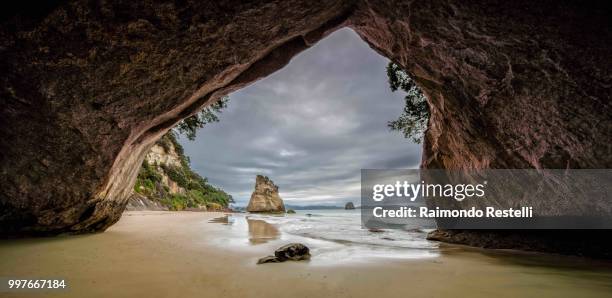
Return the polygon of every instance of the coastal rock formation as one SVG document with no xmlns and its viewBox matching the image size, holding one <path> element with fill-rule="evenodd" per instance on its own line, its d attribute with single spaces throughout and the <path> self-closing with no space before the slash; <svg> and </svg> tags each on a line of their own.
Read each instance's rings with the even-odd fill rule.
<svg viewBox="0 0 612 298">
<path fill-rule="evenodd" d="M 349 202 L 345 204 L 345 210 L 351 210 L 355 209 L 355 207 L 353 203 L 351 202 Z"/>
<path fill-rule="evenodd" d="M 160 178 L 159 184 L 159 188 L 166 190 L 170 194 L 185 194 L 186 190 L 170 177 L 168 173 L 163 169 L 178 168 L 183 167 L 181 160 L 181 156 L 178 155 L 177 149 L 173 142 L 168 140 L 163 139 L 158 142 L 156 142 L 145 156 L 144 163 L 154 167 L 155 172 L 159 174 Z M 137 191 L 140 189 L 144 189 L 143 185 L 137 185 Z"/>
<path fill-rule="evenodd" d="M 294 56 L 341 26 L 353 28 L 370 46 L 405 69 L 426 94 L 432 111 L 424 142 L 422 167 L 455 169 L 516 168 L 612 168 L 612 88 L 611 10 L 602 2 L 554 1 L 354 0 L 317 1 L 295 0 L 250 2 L 234 1 L 106 1 L 62 1 L 3 7 L 0 32 L 0 62 L 3 72 L 0 82 L 3 104 L 0 108 L 0 233 L 12 235 L 78 233 L 104 230 L 118 220 L 125 207 L 146 151 L 173 125 L 230 92 L 235 91 L 283 67 Z"/>
<path fill-rule="evenodd" d="M 300 243 L 291 243 L 278 248 L 275 252 L 274 256 L 267 256 L 262 258 L 258 260 L 257 264 L 270 263 L 275 263 L 289 261 L 293 261 L 308 260 L 311 256 L 308 247 Z"/>
<path fill-rule="evenodd" d="M 167 206 L 162 205 L 159 201 L 153 200 L 148 197 L 138 193 L 134 193 L 129 199 L 125 209 L 127 211 L 142 211 L 146 210 L 153 211 L 165 211 L 169 210 Z"/>
<path fill-rule="evenodd" d="M 188 157 L 184 154 L 183 149 L 176 139 L 174 133 L 168 133 L 153 145 L 146 155 L 137 177 L 133 195 L 129 199 L 126 208 L 128 210 L 143 210 L 150 207 L 154 210 L 158 210 L 160 205 L 167 209 L 177 211 L 218 211 L 226 209 L 231 201 L 231 196 L 220 189 L 209 184 L 206 179 L 202 177 L 191 169 L 188 161 Z"/>
<path fill-rule="evenodd" d="M 300 243 L 293 243 L 282 246 L 275 251 L 275 257 L 282 261 L 289 260 L 295 261 L 306 260 L 310 259 L 311 256 L 308 247 Z"/>
<path fill-rule="evenodd" d="M 145 156 L 145 160 L 150 164 L 164 165 L 170 167 L 178 167 L 182 166 L 181 158 L 177 152 L 177 149 L 172 142 L 164 143 L 157 142 L 153 145 L 149 151 Z"/>
<path fill-rule="evenodd" d="M 612 250 L 609 249 L 610 245 L 610 240 L 606 230 L 579 230 L 580 237 L 576 231 L 560 230 L 539 230 L 527 231 L 505 230 L 435 230 L 427 234 L 427 240 L 439 241 L 486 248 L 505 249 L 515 249 L 529 251 L 548 252 L 573 255 L 593 257 L 605 259 L 612 259 Z"/>
<path fill-rule="evenodd" d="M 285 212 L 285 207 L 283 201 L 280 197 L 278 193 L 278 188 L 267 176 L 257 175 L 256 180 L 255 189 L 251 196 L 247 209 L 248 212 L 263 212 L 278 213 Z"/>
<path fill-rule="evenodd" d="M 3 5 L 0 23 L 0 65 L 3 70 L 0 86 L 3 101 L 0 112 L 0 234 L 19 236 L 103 231 L 119 219 L 131 194 L 144 157 L 154 143 L 176 124 L 214 102 L 224 95 L 241 88 L 283 67 L 293 56 L 312 45 L 343 22 L 353 7 L 353 1 L 338 0 L 315 2 L 303 0 L 276 0 L 259 2 L 215 1 L 51 1 L 42 3 L 26 0 L 15 6 Z"/>
<path fill-rule="evenodd" d="M 260 258 L 257 262 L 257 264 L 274 263 L 278 263 L 282 261 L 280 260 L 274 256 L 265 256 L 267 257 Z"/>
</svg>

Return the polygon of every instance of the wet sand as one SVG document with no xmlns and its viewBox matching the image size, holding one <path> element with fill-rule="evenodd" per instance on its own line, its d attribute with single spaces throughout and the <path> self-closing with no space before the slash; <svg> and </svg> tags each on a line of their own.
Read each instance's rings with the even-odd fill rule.
<svg viewBox="0 0 612 298">
<path fill-rule="evenodd" d="M 480 250 L 448 245 L 442 245 L 426 258 L 363 258 L 349 249 L 341 248 L 342 244 L 333 244 L 312 240 L 306 244 L 314 246 L 312 261 L 256 265 L 257 259 L 271 253 L 280 245 L 300 239 L 280 232 L 275 227 L 260 220 L 248 220 L 241 216 L 235 217 L 236 225 L 221 217 L 223 213 L 169 212 L 128 212 L 119 222 L 104 233 L 93 235 L 0 241 L 0 277 L 44 277 L 65 278 L 71 289 L 62 292 L 46 293 L 0 293 L 2 297 L 200 297 L 462 297 L 609 297 L 612 292 L 612 266 L 607 262 L 561 256 Z M 341 253 L 318 258 L 316 252 L 325 245 L 332 250 L 338 247 Z"/>
</svg>

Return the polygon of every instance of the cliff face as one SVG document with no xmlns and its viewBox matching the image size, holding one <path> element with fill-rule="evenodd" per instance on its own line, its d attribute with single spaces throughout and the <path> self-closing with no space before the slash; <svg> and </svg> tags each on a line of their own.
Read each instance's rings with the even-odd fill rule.
<svg viewBox="0 0 612 298">
<path fill-rule="evenodd" d="M 610 83 L 612 79 L 608 55 L 612 54 L 612 46 L 601 43 L 611 41 L 609 10 L 568 4 L 551 5 L 545 1 L 472 1 L 457 3 L 450 1 L 383 1 L 376 4 L 362 4 L 351 19 L 350 25 L 376 50 L 403 66 L 426 94 L 431 108 L 430 124 L 425 137 L 422 167 L 451 169 L 584 168 L 612 168 L 612 112 Z"/>
<path fill-rule="evenodd" d="M 156 172 L 160 174 L 161 179 L 160 183 L 163 188 L 167 188 L 169 194 L 185 194 L 186 190 L 170 177 L 167 172 L 170 172 L 172 168 L 182 168 L 188 165 L 184 164 L 185 155 L 177 153 L 177 149 L 175 145 L 176 141 L 174 140 L 169 140 L 170 137 L 164 137 L 169 139 L 163 139 L 159 142 L 155 143 L 154 145 L 145 156 L 143 163 L 154 166 Z M 138 182 L 143 182 L 137 180 L 137 184 L 135 187 L 136 192 L 144 188 L 142 184 Z M 139 174 L 144 173 L 142 168 Z"/>
<path fill-rule="evenodd" d="M 185 189 L 179 186 L 176 181 L 172 180 L 164 170 L 164 168 L 175 167 L 175 168 L 182 167 L 181 158 L 177 152 L 173 142 L 168 142 L 162 147 L 163 140 L 154 144 L 146 155 L 135 186 L 133 195 L 129 198 L 126 208 L 127 211 L 142 210 L 169 210 L 168 206 L 165 205 L 160 201 L 167 196 L 178 195 L 185 195 Z M 158 178 L 155 182 L 150 180 L 146 182 L 145 177 L 149 171 Z M 202 209 L 206 210 L 205 205 Z"/>
<path fill-rule="evenodd" d="M 431 115 L 424 142 L 421 168 L 454 170 L 545 168 L 559 169 L 612 168 L 612 75 L 611 60 L 605 57 L 612 54 L 611 10 L 579 2 L 517 1 L 379 1 L 362 3 L 350 20 L 350 25 L 377 51 L 403 66 L 424 92 L 430 105 Z M 511 248 L 595 256 L 609 258 L 610 233 L 575 231 L 485 231 L 456 230 L 433 232 L 429 239 L 492 248 Z M 512 207 L 512 202 L 487 201 L 481 203 L 502 208 Z M 547 205 L 551 213 L 558 212 L 565 204 Z M 588 210 L 587 204 L 575 203 L 578 209 Z"/>
<path fill-rule="evenodd" d="M 46 234 L 90 232 L 104 230 L 119 219 L 131 194 L 145 154 L 172 126 L 231 91 L 236 90 L 284 66 L 290 58 L 316 41 L 346 14 L 352 3 L 343 0 L 316 2 L 302 0 L 250 2 L 236 1 L 114 1 L 94 2 L 78 1 L 55 1 L 42 6 L 37 2 L 16 9 L 5 6 L 0 21 L 0 66 L 3 71 L 0 84 L 3 102 L 0 109 L 0 232 L 4 234 Z"/>
<path fill-rule="evenodd" d="M 184 155 L 182 147 L 176 140 L 173 133 L 165 135 L 152 147 L 146 155 L 136 181 L 133 194 L 128 201 L 126 210 L 198 210 L 202 211 L 211 210 L 224 210 L 232 200 L 231 196 L 219 189 L 208 184 L 205 178 L 192 171 L 188 163 L 188 158 Z"/>
<path fill-rule="evenodd" d="M 283 201 L 280 197 L 278 192 L 278 188 L 267 176 L 257 175 L 256 180 L 255 189 L 252 194 L 249 203 L 247 207 L 247 212 L 269 212 L 274 213 L 281 212 L 285 212 L 285 209 Z"/>
<path fill-rule="evenodd" d="M 290 58 L 341 26 L 350 26 L 373 48 L 403 67 L 424 91 L 431 106 L 431 117 L 424 144 L 423 167 L 460 169 L 505 168 L 608 168 L 612 166 L 612 88 L 612 41 L 610 9 L 591 3 L 544 1 L 391 1 L 315 1 L 297 0 L 244 3 L 240 1 L 154 2 L 110 1 L 95 4 L 87 1 L 61 2 L 32 11 L 7 11 L 2 17 L 0 63 L 4 71 L 0 84 L 4 103 L 0 110 L 0 228 L 3 233 L 74 233 L 102 230 L 118 220 L 130 194 L 146 152 L 171 126 L 227 93 L 240 88 L 284 66 Z"/>
</svg>

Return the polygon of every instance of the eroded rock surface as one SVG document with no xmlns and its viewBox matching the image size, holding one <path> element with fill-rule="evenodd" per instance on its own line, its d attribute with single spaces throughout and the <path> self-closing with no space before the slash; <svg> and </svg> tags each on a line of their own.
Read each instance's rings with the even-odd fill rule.
<svg viewBox="0 0 612 298">
<path fill-rule="evenodd" d="M 219 98 L 281 68 L 295 55 L 313 44 L 345 19 L 352 4 L 347 1 L 322 1 L 290 0 L 249 3 L 242 1 L 102 1 L 50 1 L 43 4 L 26 0 L 15 9 L 3 4 L 0 32 L 0 64 L 2 71 L 0 86 L 3 101 L 0 112 L 0 233 L 16 235 L 35 234 L 79 233 L 104 230 L 119 219 L 131 194 L 135 179 L 146 152 L 173 125 Z"/>
<path fill-rule="evenodd" d="M 125 209 L 127 211 L 169 211 L 168 207 L 164 206 L 159 202 L 151 199 L 143 195 L 138 193 L 134 193 L 129 199 Z"/>
<path fill-rule="evenodd" d="M 467 169 L 500 168 L 612 168 L 612 94 L 611 45 L 612 38 L 610 9 L 567 3 L 556 5 L 546 1 L 378 1 L 360 3 L 350 24 L 373 48 L 403 66 L 418 83 L 426 95 L 432 108 L 429 128 L 426 133 L 422 166 L 426 168 Z"/>
<path fill-rule="evenodd" d="M 285 207 L 283 201 L 280 197 L 278 191 L 278 187 L 267 176 L 257 175 L 256 179 L 255 188 L 251 196 L 247 209 L 248 212 L 261 212 L 278 213 L 285 212 Z"/>
<path fill-rule="evenodd" d="M 406 69 L 425 93 L 431 108 L 431 116 L 424 142 L 422 167 L 447 169 L 598 168 L 612 168 L 612 60 L 605 57 L 612 55 L 612 14 L 609 8 L 577 2 L 554 3 L 546 1 L 383 1 L 376 4 L 361 2 L 349 24 L 374 48 Z M 554 237 L 542 237 L 546 231 L 441 231 L 436 240 L 491 248 L 502 247 L 602 256 L 611 243 L 610 232 L 598 233 L 575 231 L 553 232 Z M 523 237 L 524 241 L 507 241 L 509 233 L 515 240 Z M 503 202 L 487 202 L 491 205 L 503 206 Z M 579 243 L 581 247 L 566 244 Z"/>
<path fill-rule="evenodd" d="M 529 251 L 548 252 L 573 255 L 586 256 L 607 259 L 612 259 L 612 252 L 609 248 L 611 243 L 608 230 L 523 230 L 519 231 L 515 230 L 435 230 L 427 234 L 427 240 L 446 242 L 485 248 L 502 249 L 515 249 Z"/>
</svg>

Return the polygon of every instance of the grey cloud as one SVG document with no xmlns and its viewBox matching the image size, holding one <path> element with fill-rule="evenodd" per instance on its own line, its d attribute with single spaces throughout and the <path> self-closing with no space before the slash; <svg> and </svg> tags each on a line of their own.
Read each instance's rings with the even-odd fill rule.
<svg viewBox="0 0 612 298">
<path fill-rule="evenodd" d="M 255 175 L 259 173 L 270 176 L 280 187 L 281 195 L 289 204 L 340 204 L 349 200 L 355 201 L 359 199 L 360 168 L 415 168 L 421 160 L 421 147 L 386 128 L 387 121 L 395 119 L 402 111 L 404 94 L 389 91 L 384 68 L 389 61 L 374 52 L 351 29 L 341 29 L 294 59 L 285 68 L 231 95 L 229 106 L 220 116 L 220 122 L 208 125 L 199 131 L 196 141 L 181 140 L 195 170 L 234 196 L 240 205 L 246 205 L 253 187 Z"/>
</svg>

